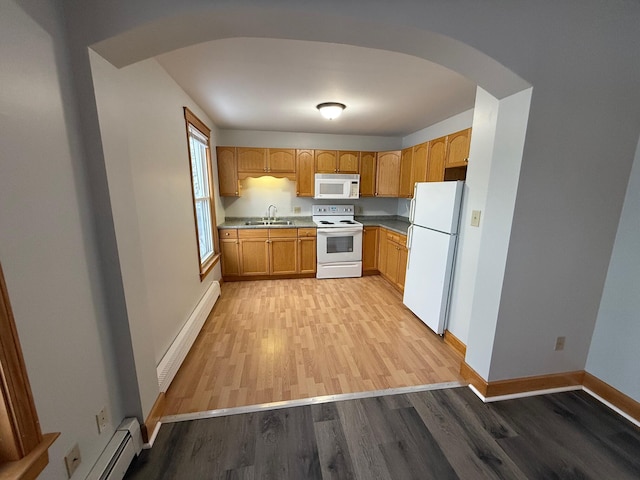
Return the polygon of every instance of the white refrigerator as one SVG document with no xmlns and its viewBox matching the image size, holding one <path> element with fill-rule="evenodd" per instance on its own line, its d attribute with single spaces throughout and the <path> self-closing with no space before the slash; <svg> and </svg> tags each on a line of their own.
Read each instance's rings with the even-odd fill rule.
<svg viewBox="0 0 640 480">
<path fill-rule="evenodd" d="M 459 222 L 464 182 L 460 181 L 436 182 L 416 183 L 410 209 L 409 219 L 411 224 L 407 235 L 408 258 L 403 303 L 430 328 L 439 335 L 444 333 L 448 314 L 453 270 L 457 243 Z"/>
</svg>

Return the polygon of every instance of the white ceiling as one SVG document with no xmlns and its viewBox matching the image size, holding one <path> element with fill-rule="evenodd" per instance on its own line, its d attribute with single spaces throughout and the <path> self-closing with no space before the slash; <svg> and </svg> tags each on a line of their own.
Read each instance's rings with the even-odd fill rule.
<svg viewBox="0 0 640 480">
<path fill-rule="evenodd" d="M 474 107 L 476 85 L 466 78 L 437 64 L 405 54 L 347 45 L 304 41 L 256 38 L 232 38 L 208 42 L 180 49 L 155 58 L 220 129 L 277 131 L 385 136 L 404 136 Z M 344 103 L 347 107 L 340 119 L 330 121 L 323 119 L 316 109 L 316 104 L 329 101 Z"/>
</svg>

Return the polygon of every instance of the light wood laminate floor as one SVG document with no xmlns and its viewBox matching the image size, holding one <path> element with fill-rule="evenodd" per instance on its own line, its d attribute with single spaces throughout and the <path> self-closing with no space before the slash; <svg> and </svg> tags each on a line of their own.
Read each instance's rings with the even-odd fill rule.
<svg viewBox="0 0 640 480">
<path fill-rule="evenodd" d="M 166 394 L 165 416 L 328 395 L 448 382 L 462 381 L 459 371 L 461 359 L 403 305 L 401 296 L 379 275 L 353 279 L 302 279 L 255 281 L 223 283 L 221 295 L 190 352 Z"/>
</svg>

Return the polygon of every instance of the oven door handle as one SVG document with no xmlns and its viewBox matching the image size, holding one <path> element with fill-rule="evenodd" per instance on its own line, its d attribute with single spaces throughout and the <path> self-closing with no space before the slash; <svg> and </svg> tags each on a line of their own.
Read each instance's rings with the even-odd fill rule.
<svg viewBox="0 0 640 480">
<path fill-rule="evenodd" d="M 345 234 L 356 234 L 363 231 L 357 228 L 351 229 L 337 228 L 332 228 L 330 229 L 318 229 L 316 234 L 321 234 L 325 236 L 345 236 Z"/>
</svg>

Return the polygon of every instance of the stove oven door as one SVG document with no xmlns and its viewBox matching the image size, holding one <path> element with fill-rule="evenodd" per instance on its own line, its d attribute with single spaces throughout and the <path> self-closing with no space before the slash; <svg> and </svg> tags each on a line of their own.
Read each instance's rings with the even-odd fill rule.
<svg viewBox="0 0 640 480">
<path fill-rule="evenodd" d="M 362 259 L 362 228 L 338 227 L 333 228 L 317 228 L 317 260 L 318 264 L 328 263 L 349 262 L 360 262 Z"/>
</svg>

